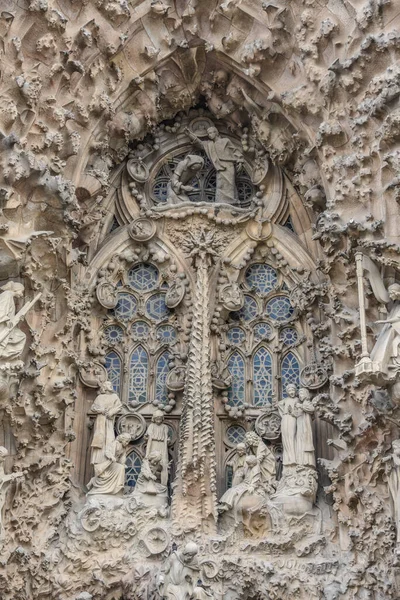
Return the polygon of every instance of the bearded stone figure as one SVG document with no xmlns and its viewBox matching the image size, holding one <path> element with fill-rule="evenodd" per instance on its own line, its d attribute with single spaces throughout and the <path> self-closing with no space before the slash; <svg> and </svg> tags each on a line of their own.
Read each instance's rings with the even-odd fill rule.
<svg viewBox="0 0 400 600">
<path fill-rule="evenodd" d="M 87 486 L 89 490 L 87 495 L 118 495 L 123 491 L 125 480 L 125 467 L 127 447 L 131 439 L 130 433 L 121 433 L 107 448 L 105 454 L 105 461 L 96 465 L 96 474 L 90 481 Z"/>
<path fill-rule="evenodd" d="M 107 449 L 115 439 L 114 426 L 115 415 L 121 410 L 122 404 L 118 396 L 113 390 L 112 383 L 108 381 L 103 384 L 101 392 L 96 398 L 91 408 L 91 412 L 96 413 L 96 418 L 94 426 L 93 437 L 91 445 L 92 451 L 91 462 L 94 466 L 95 474 L 97 474 L 97 465 L 104 463 Z"/>
</svg>

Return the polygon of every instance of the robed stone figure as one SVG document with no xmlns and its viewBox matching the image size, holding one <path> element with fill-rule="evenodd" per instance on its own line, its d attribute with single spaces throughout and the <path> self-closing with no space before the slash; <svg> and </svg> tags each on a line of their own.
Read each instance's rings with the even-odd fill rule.
<svg viewBox="0 0 400 600">
<path fill-rule="evenodd" d="M 112 383 L 107 381 L 103 386 L 102 393 L 97 396 L 91 408 L 91 412 L 96 414 L 92 443 L 91 444 L 92 451 L 91 462 L 94 466 L 96 475 L 97 465 L 103 463 L 106 459 L 106 451 L 115 439 L 114 426 L 115 415 L 121 410 L 122 404 L 118 396 L 113 390 Z"/>
</svg>

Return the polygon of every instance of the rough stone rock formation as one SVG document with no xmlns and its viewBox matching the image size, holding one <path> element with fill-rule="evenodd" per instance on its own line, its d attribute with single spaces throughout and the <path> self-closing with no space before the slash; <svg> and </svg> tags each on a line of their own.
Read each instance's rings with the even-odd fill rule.
<svg viewBox="0 0 400 600">
<path fill-rule="evenodd" d="M 0 512 L 0 598 L 6 600 L 140 600 L 212 598 L 219 600 L 395 599 L 400 596 L 399 450 L 400 412 L 399 220 L 400 180 L 400 5 L 394 0 L 144 0 L 2 0 L 0 7 Z"/>
</svg>

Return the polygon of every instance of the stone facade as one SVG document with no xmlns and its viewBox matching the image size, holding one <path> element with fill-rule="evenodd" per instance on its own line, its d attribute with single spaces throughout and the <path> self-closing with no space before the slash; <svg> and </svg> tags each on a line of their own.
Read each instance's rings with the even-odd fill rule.
<svg viewBox="0 0 400 600">
<path fill-rule="evenodd" d="M 302 0 L 263 2 L 252 0 L 84 0 L 2 0 L 0 18 L 1 46 L 0 161 L 0 600 L 293 600 L 384 600 L 400 598 L 400 365 L 399 180 L 400 10 L 395 0 Z"/>
</svg>

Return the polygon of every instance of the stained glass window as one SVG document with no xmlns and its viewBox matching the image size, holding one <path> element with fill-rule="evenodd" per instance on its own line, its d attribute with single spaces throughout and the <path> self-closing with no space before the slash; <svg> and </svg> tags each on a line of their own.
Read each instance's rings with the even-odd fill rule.
<svg viewBox="0 0 400 600">
<path fill-rule="evenodd" d="M 266 312 L 270 318 L 275 320 L 279 322 L 283 322 L 288 320 L 292 315 L 294 311 L 292 306 L 288 297 L 281 295 L 273 298 L 267 302 L 266 308 Z"/>
<path fill-rule="evenodd" d="M 137 340 L 147 339 L 149 335 L 150 329 L 149 325 L 144 321 L 137 321 L 132 324 L 131 328 L 131 332 L 134 339 Z"/>
<path fill-rule="evenodd" d="M 256 317 L 258 312 L 258 308 L 257 303 L 251 296 L 245 294 L 244 301 L 244 306 L 238 311 L 234 311 L 230 313 L 231 318 L 235 320 L 242 320 L 249 321 Z"/>
<path fill-rule="evenodd" d="M 158 321 L 159 321 L 168 316 L 169 310 L 165 303 L 165 293 L 158 293 L 153 295 L 147 300 L 146 305 L 146 312 L 149 317 Z"/>
<path fill-rule="evenodd" d="M 271 355 L 266 348 L 262 347 L 254 354 L 253 361 L 253 375 L 254 397 L 254 406 L 263 406 L 272 402 L 272 359 Z"/>
<path fill-rule="evenodd" d="M 139 455 L 135 451 L 131 451 L 127 456 L 125 466 L 125 486 L 131 489 L 135 487 L 137 480 L 141 470 L 142 461 Z"/>
<path fill-rule="evenodd" d="M 158 284 L 158 280 L 159 274 L 158 269 L 154 265 L 145 263 L 140 263 L 131 268 L 128 273 L 128 281 L 130 286 L 136 290 L 143 292 L 147 292 L 152 290 L 156 288 Z"/>
<path fill-rule="evenodd" d="M 278 281 L 277 272 L 270 265 L 258 263 L 259 264 L 253 264 L 246 270 L 245 280 L 249 288 L 263 294 L 266 294 L 273 291 Z"/>
<path fill-rule="evenodd" d="M 299 380 L 300 368 L 299 363 L 296 357 L 293 352 L 288 352 L 282 360 L 281 365 L 281 371 L 282 393 L 283 397 L 286 397 L 286 386 L 290 383 L 294 383 L 297 387 L 299 384 Z"/>
<path fill-rule="evenodd" d="M 284 345 L 289 346 L 295 344 L 298 340 L 298 335 L 297 331 L 293 328 L 283 328 L 279 335 L 279 339 Z"/>
<path fill-rule="evenodd" d="M 116 352 L 112 351 L 107 353 L 105 357 L 105 367 L 108 375 L 108 379 L 112 384 L 114 391 L 118 394 L 120 393 L 121 379 L 121 360 L 119 356 Z"/>
<path fill-rule="evenodd" d="M 116 306 L 113 311 L 115 316 L 119 319 L 125 321 L 130 319 L 135 316 L 137 309 L 137 302 L 136 298 L 132 295 L 127 293 L 122 292 L 118 294 L 118 301 Z"/>
<path fill-rule="evenodd" d="M 109 343 L 114 343 L 121 342 L 123 338 L 123 332 L 122 328 L 116 325 L 109 325 L 111 326 L 107 326 L 104 330 L 104 336 L 105 340 Z"/>
<path fill-rule="evenodd" d="M 167 401 L 168 391 L 166 385 L 166 380 L 169 370 L 169 366 L 170 356 L 168 352 L 164 352 L 159 358 L 156 365 L 156 385 L 155 396 L 157 401 L 164 403 Z"/>
<path fill-rule="evenodd" d="M 228 369 L 232 377 L 232 382 L 228 392 L 228 400 L 230 405 L 237 406 L 241 406 L 245 401 L 245 363 L 243 358 L 239 352 L 233 352 L 228 361 Z"/>
<path fill-rule="evenodd" d="M 233 475 L 233 469 L 231 465 L 227 465 L 226 470 L 226 488 L 229 489 L 232 487 Z"/>
<path fill-rule="evenodd" d="M 246 431 L 241 425 L 232 425 L 227 429 L 226 434 L 226 436 L 229 443 L 233 445 L 243 442 L 245 437 Z"/>
<path fill-rule="evenodd" d="M 129 402 L 140 403 L 145 403 L 147 399 L 148 363 L 148 354 L 141 345 L 135 348 L 132 354 L 130 363 L 129 384 Z"/>
<path fill-rule="evenodd" d="M 273 331 L 271 327 L 268 323 L 264 322 L 260 322 L 255 325 L 253 330 L 254 332 L 254 337 L 256 341 L 260 341 L 269 339 L 272 337 Z"/>
<path fill-rule="evenodd" d="M 228 340 L 232 344 L 238 345 L 242 344 L 245 340 L 246 335 L 244 331 L 239 327 L 233 327 L 228 330 L 227 335 Z"/>
<path fill-rule="evenodd" d="M 173 326 L 166 324 L 167 325 L 162 325 L 157 328 L 157 339 L 164 343 L 166 343 L 171 344 L 175 342 L 177 338 L 177 334 L 175 329 Z"/>
</svg>

